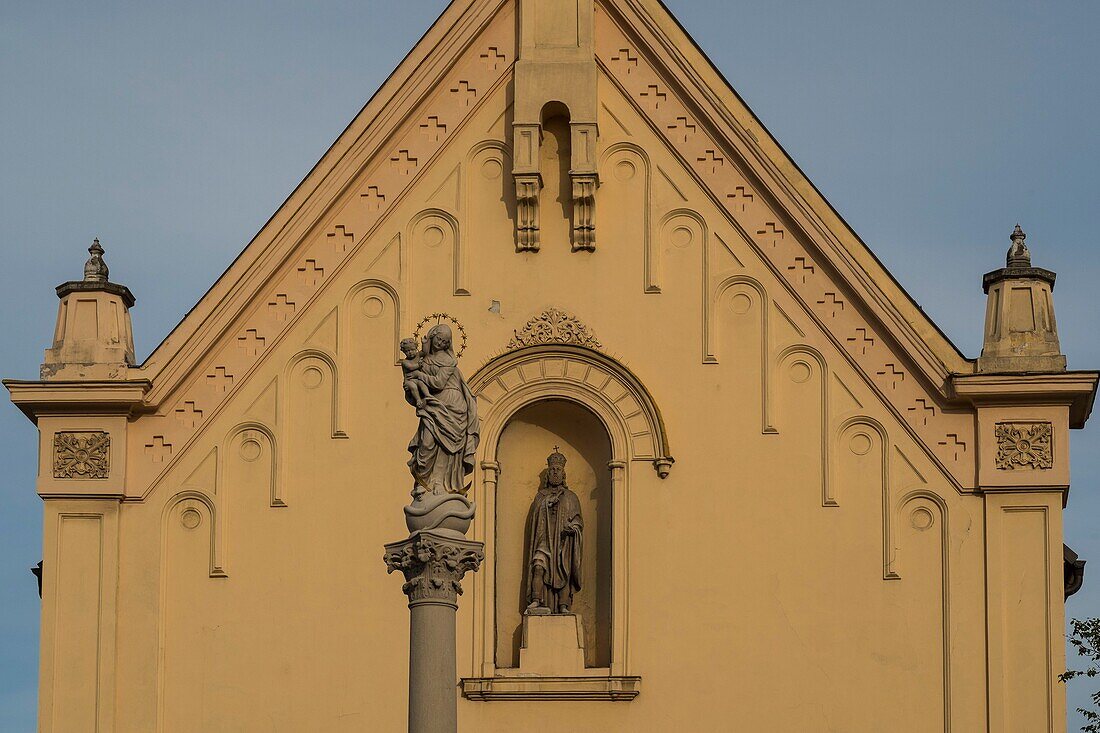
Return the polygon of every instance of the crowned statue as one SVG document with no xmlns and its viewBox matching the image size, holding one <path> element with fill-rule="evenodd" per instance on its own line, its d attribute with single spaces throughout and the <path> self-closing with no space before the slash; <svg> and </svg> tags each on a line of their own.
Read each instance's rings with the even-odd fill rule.
<svg viewBox="0 0 1100 733">
<path fill-rule="evenodd" d="M 527 614 L 570 614 L 574 594 L 581 589 L 581 569 L 583 521 L 578 497 L 566 484 L 566 457 L 556 448 L 547 460 L 547 468 L 543 475 L 531 508 L 531 531 L 529 547 L 528 590 Z"/>
</svg>

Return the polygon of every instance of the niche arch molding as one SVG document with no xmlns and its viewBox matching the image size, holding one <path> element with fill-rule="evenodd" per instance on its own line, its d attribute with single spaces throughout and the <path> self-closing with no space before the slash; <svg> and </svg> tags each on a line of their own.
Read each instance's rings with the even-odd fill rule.
<svg viewBox="0 0 1100 733">
<path fill-rule="evenodd" d="M 594 414 L 610 437 L 611 525 L 611 604 L 610 667 L 589 669 L 580 677 L 519 677 L 514 670 L 496 668 L 496 654 L 495 563 L 487 562 L 476 576 L 471 598 L 474 623 L 471 676 L 462 680 L 463 694 L 470 700 L 543 699 L 631 700 L 640 692 L 640 678 L 632 674 L 629 652 L 629 507 L 632 475 L 637 480 L 637 470 L 655 470 L 661 479 L 668 476 L 674 461 L 659 408 L 641 381 L 617 360 L 589 348 L 565 344 L 547 344 L 508 351 L 487 362 L 468 380 L 472 392 L 477 396 L 482 427 L 474 495 L 479 505 L 473 528 L 474 539 L 485 542 L 488 558 L 496 553 L 496 494 L 500 465 L 497 457 L 501 437 L 510 420 L 526 407 L 548 401 L 569 401 Z"/>
<path fill-rule="evenodd" d="M 540 401 L 557 399 L 575 402 L 599 416 L 611 437 L 613 461 L 649 462 L 663 480 L 668 476 L 674 463 L 664 422 L 656 402 L 639 378 L 618 361 L 593 349 L 566 344 L 549 344 L 516 349 L 495 357 L 478 369 L 469 381 L 470 389 L 478 398 L 482 427 L 479 460 L 495 461 L 496 445 L 509 419 L 522 408 Z"/>
</svg>

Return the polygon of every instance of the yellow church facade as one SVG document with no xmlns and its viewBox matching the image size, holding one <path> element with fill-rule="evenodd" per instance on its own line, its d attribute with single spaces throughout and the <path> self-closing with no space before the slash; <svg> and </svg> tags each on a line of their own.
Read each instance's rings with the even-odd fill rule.
<svg viewBox="0 0 1100 733">
<path fill-rule="evenodd" d="M 476 509 L 465 537 L 484 546 L 478 568 L 460 577 L 453 686 L 459 731 L 1065 731 L 1063 603 L 1079 565 L 1065 564 L 1061 521 L 1070 481 L 1069 432 L 1087 422 L 1098 374 L 1066 371 L 1053 314 L 1054 274 L 1033 264 L 1022 230 L 982 282 L 989 298 L 983 355 L 968 359 L 950 343 L 821 196 L 657 0 L 455 0 L 229 269 L 143 363 L 136 363 L 128 313 L 135 296 L 112 280 L 96 243 L 82 279 L 59 286 L 59 321 L 39 379 L 4 383 L 41 435 L 37 489 L 44 507 L 39 725 L 41 731 L 403 731 L 408 723 L 410 610 L 382 550 L 408 533 L 400 510 L 417 491 L 408 465 L 424 402 L 414 374 L 444 329 L 479 421 L 461 490 Z M 555 538 L 545 581 L 561 569 L 574 585 L 546 608 L 533 591 L 539 496 L 573 494 L 572 566 L 560 569 Z"/>
</svg>

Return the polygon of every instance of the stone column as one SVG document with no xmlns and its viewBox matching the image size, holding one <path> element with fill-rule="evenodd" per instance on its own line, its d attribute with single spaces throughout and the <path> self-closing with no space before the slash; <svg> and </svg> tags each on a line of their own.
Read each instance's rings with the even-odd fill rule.
<svg viewBox="0 0 1100 733">
<path fill-rule="evenodd" d="M 480 569 L 480 574 L 477 580 L 477 590 L 473 599 L 473 608 L 475 621 L 474 630 L 476 646 L 482 649 L 482 665 L 473 674 L 491 678 L 496 675 L 495 654 L 495 640 L 492 630 L 494 626 L 495 610 L 494 606 L 495 568 L 493 563 L 489 563 Z M 482 471 L 482 490 L 480 506 L 481 512 L 475 520 L 475 535 L 484 538 L 486 554 L 493 556 L 495 539 L 489 519 L 496 515 L 496 491 L 501 469 L 500 464 L 495 461 L 484 461 L 480 464 Z"/>
<path fill-rule="evenodd" d="M 616 603 L 615 615 L 612 621 L 612 645 L 611 676 L 625 676 L 627 668 L 626 620 L 628 616 L 629 596 L 625 580 L 628 576 L 629 534 L 624 534 L 613 553 L 612 564 L 613 597 L 623 599 Z M 628 463 L 622 460 L 612 460 L 607 464 L 611 475 L 613 518 L 613 528 L 629 528 L 629 497 L 626 490 L 626 474 Z"/>
<path fill-rule="evenodd" d="M 476 571 L 484 557 L 484 543 L 468 540 L 459 531 L 444 529 L 414 531 L 407 539 L 386 545 L 385 561 L 390 572 L 401 570 L 406 581 L 402 589 L 409 599 L 410 616 L 409 733 L 457 733 L 456 649 L 455 627 L 458 595 L 462 593 L 461 581 L 466 572 Z"/>
</svg>

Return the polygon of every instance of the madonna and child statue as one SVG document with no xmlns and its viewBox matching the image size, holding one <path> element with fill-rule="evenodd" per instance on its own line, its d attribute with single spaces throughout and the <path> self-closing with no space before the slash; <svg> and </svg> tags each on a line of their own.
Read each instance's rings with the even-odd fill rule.
<svg viewBox="0 0 1100 733">
<path fill-rule="evenodd" d="M 480 437 L 480 428 L 476 400 L 458 367 L 450 325 L 441 323 L 430 329 L 420 346 L 414 338 L 403 340 L 400 347 L 405 356 L 401 361 L 405 399 L 416 411 L 418 427 L 408 446 L 408 465 L 414 481 L 412 492 L 413 503 L 405 508 L 406 522 L 410 531 L 441 530 L 465 534 L 474 516 L 474 506 L 466 497 Z"/>
</svg>

